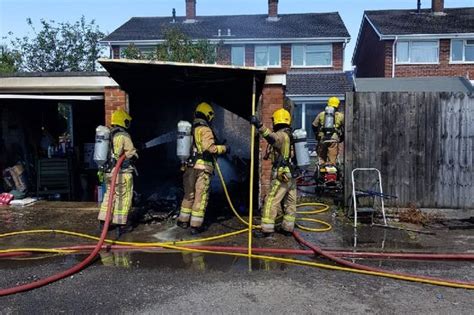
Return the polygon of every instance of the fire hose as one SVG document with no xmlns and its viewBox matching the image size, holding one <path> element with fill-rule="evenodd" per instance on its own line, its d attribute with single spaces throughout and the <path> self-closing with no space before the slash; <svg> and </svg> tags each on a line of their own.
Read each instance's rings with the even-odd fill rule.
<svg viewBox="0 0 474 315">
<path fill-rule="evenodd" d="M 89 245 L 54 249 L 45 249 L 31 248 L 6 250 L 0 251 L 1 255 L 24 255 L 30 252 L 47 252 L 67 254 L 83 250 L 94 249 L 85 260 L 77 265 L 59 274 L 28 284 L 8 289 L 0 290 L 0 296 L 8 295 L 33 289 L 61 279 L 81 270 L 91 263 L 101 249 L 113 249 L 114 245 L 118 249 L 154 249 L 158 247 L 175 250 L 220 255 L 229 255 L 233 256 L 268 260 L 283 263 L 315 267 L 332 270 L 336 270 L 368 275 L 379 276 L 395 279 L 457 288 L 474 289 L 474 283 L 462 281 L 440 279 L 436 278 L 412 275 L 403 273 L 393 272 L 349 262 L 339 257 L 357 257 L 356 253 L 323 251 L 317 246 L 306 241 L 295 231 L 294 238 L 303 245 L 309 248 L 309 250 L 252 248 L 255 254 L 248 255 L 248 248 L 238 247 L 212 246 L 185 246 L 197 242 L 213 241 L 248 232 L 249 228 L 233 232 L 207 238 L 176 242 L 158 243 L 147 243 L 112 241 L 105 239 L 110 220 L 113 198 L 109 198 L 106 222 L 100 238 L 74 232 L 55 230 L 24 231 L 2 234 L 0 237 L 5 237 L 23 234 L 42 233 L 55 233 L 88 238 L 99 241 L 93 248 Z M 369 257 L 379 258 L 383 257 L 392 258 L 434 259 L 473 260 L 472 255 L 464 254 L 429 254 L 375 253 L 360 253 L 360 257 Z M 317 255 L 325 257 L 341 265 L 337 266 L 302 260 L 269 256 L 258 254 L 297 255 Z M 216 168 L 224 188 L 230 207 L 242 223 L 249 224 L 238 213 L 233 206 L 219 167 Z M 331 228 L 329 224 L 319 220 L 308 218 L 303 218 L 304 221 L 311 221 L 325 224 L 325 228 L 315 229 L 298 225 L 299 228 L 314 232 L 326 231 Z M 308 203 L 298 205 L 299 207 L 306 206 L 322 206 L 322 208 L 313 211 L 299 212 L 301 214 L 315 214 L 328 210 L 328 206 L 321 204 Z M 112 178 L 111 192 L 115 190 L 115 180 L 118 173 L 115 169 Z M 113 244 L 104 246 L 104 242 Z"/>
<path fill-rule="evenodd" d="M 26 284 L 18 286 L 0 290 L 0 296 L 4 296 L 22 292 L 38 288 L 51 283 L 67 277 L 78 272 L 86 267 L 94 260 L 101 249 L 107 235 L 111 217 L 113 205 L 117 175 L 126 156 L 122 155 L 118 161 L 113 171 L 111 181 L 108 204 L 107 205 L 107 212 L 104 225 L 98 242 L 90 254 L 81 262 L 63 272 Z"/>
</svg>

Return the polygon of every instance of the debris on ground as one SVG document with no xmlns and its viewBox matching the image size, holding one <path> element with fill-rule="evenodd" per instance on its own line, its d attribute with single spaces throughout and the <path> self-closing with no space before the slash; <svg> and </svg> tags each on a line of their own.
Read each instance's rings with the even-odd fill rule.
<svg viewBox="0 0 474 315">
<path fill-rule="evenodd" d="M 410 205 L 410 207 L 408 210 L 404 210 L 400 211 L 399 216 L 399 221 L 402 222 L 416 224 L 421 225 L 425 225 L 436 222 L 440 220 L 440 216 L 436 214 L 433 214 L 425 213 L 420 210 L 415 206 L 417 205 Z"/>
</svg>

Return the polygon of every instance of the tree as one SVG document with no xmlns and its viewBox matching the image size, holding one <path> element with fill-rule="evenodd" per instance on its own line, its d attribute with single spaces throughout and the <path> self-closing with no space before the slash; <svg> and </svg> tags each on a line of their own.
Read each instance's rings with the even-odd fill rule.
<svg viewBox="0 0 474 315">
<path fill-rule="evenodd" d="M 217 61 L 220 44 L 213 44 L 206 40 L 202 40 L 194 41 L 190 39 L 183 32 L 176 28 L 170 28 L 164 31 L 164 42 L 150 51 L 140 51 L 135 45 L 131 44 L 122 51 L 122 57 L 129 59 L 136 59 L 153 60 L 177 62 L 202 63 L 212 64 Z"/>
<path fill-rule="evenodd" d="M 19 56 L 5 47 L 0 46 L 0 73 L 12 73 L 17 71 L 17 65 L 19 61 Z"/>
<path fill-rule="evenodd" d="M 73 71 L 95 71 L 97 66 L 96 61 L 102 52 L 98 41 L 106 35 L 101 32 L 94 20 L 87 22 L 83 15 L 80 20 L 74 23 L 64 22 L 47 21 L 43 19 L 40 20 L 40 29 L 37 31 L 30 17 L 26 21 L 36 36 L 31 38 L 27 36 L 20 38 L 15 38 L 12 42 L 14 50 L 21 58 L 19 65 L 19 70 L 24 71 L 52 72 Z"/>
</svg>

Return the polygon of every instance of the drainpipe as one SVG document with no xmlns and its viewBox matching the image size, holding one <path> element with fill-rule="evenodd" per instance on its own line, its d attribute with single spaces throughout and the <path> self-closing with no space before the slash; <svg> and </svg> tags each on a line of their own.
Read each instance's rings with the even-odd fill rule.
<svg viewBox="0 0 474 315">
<path fill-rule="evenodd" d="M 343 46 L 343 50 L 342 54 L 343 56 L 342 55 L 343 59 L 342 62 L 343 70 L 344 72 L 345 60 L 345 51 L 348 41 L 346 37 L 344 40 Z"/>
<path fill-rule="evenodd" d="M 395 76 L 395 71 L 396 53 L 396 45 L 398 40 L 398 36 L 395 36 L 395 39 L 392 48 L 392 78 L 396 77 Z"/>
</svg>

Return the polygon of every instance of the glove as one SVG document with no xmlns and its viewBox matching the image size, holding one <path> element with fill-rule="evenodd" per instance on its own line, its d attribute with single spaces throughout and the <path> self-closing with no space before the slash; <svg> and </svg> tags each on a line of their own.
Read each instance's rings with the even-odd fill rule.
<svg viewBox="0 0 474 315">
<path fill-rule="evenodd" d="M 263 125 L 261 121 L 259 120 L 257 116 L 253 115 L 250 120 L 250 123 L 256 127 L 258 129 L 262 127 Z"/>
<path fill-rule="evenodd" d="M 105 178 L 104 172 L 102 171 L 98 171 L 97 174 L 98 179 L 99 183 L 103 183 Z"/>
<path fill-rule="evenodd" d="M 226 149 L 225 154 L 230 155 L 231 151 L 231 147 L 227 146 L 224 148 Z"/>
</svg>

